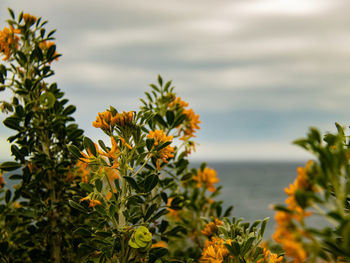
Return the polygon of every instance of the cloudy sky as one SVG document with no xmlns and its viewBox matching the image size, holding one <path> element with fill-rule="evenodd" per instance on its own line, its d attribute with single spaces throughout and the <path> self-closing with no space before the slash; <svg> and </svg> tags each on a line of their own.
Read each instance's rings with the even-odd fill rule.
<svg viewBox="0 0 350 263">
<path fill-rule="evenodd" d="M 48 28 L 57 28 L 56 36 L 58 49 L 63 56 L 54 66 L 56 73 L 55 80 L 68 97 L 78 108 L 75 117 L 88 136 L 96 139 L 102 134 L 91 125 L 97 113 L 113 105 L 119 110 L 136 110 L 140 104 L 138 100 L 160 73 L 167 80 L 172 79 L 179 95 L 201 116 L 202 128 L 198 133 L 197 140 L 200 145 L 193 158 L 214 160 L 305 160 L 309 156 L 290 142 L 305 135 L 309 126 L 316 126 L 325 131 L 333 131 L 335 120 L 347 126 L 349 122 L 350 100 L 350 2 L 346 0 L 197 0 L 156 1 L 76 0 L 45 1 L 31 0 L 0 0 L 0 16 L 1 22 L 8 18 L 6 7 L 12 7 L 17 14 L 22 10 L 49 20 Z M 1 125 L 0 130 L 0 159 L 6 158 L 9 151 L 5 139 L 11 132 Z"/>
</svg>

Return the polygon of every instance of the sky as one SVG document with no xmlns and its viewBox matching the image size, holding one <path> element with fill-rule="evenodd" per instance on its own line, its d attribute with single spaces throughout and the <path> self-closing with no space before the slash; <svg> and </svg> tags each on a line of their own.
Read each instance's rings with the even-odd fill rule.
<svg viewBox="0 0 350 263">
<path fill-rule="evenodd" d="M 202 122 L 196 138 L 199 145 L 192 158 L 196 160 L 295 161 L 306 160 L 311 157 L 303 150 L 291 144 L 293 140 L 305 136 L 310 126 L 319 127 L 323 132 L 334 131 L 334 123 L 338 122 L 345 126 L 349 126 L 350 94 L 350 17 L 348 13 L 350 2 L 346 0 L 223 0 L 219 1 L 199 0 L 154 1 L 80 0 L 41 1 L 37 0 L 0 0 L 1 29 L 5 25 L 4 21 L 9 17 L 6 8 L 10 7 L 17 13 L 23 11 L 49 20 L 48 29 L 57 29 L 56 38 L 57 50 L 64 55 L 53 66 L 56 74 L 53 79 L 77 108 L 74 117 L 87 136 L 96 139 L 103 137 L 102 132 L 91 126 L 98 112 L 102 112 L 111 105 L 120 110 L 137 110 L 141 104 L 138 99 L 149 89 L 148 84 L 156 82 L 158 73 L 166 80 L 172 80 L 178 94 L 199 114 Z M 0 124 L 0 159 L 9 158 L 9 146 L 5 140 L 12 132 Z M 6 117 L 0 114 L 2 120 Z"/>
</svg>

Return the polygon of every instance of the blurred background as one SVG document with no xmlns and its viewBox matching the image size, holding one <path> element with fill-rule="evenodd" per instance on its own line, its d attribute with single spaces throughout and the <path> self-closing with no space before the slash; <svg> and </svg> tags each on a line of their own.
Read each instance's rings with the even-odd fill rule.
<svg viewBox="0 0 350 263">
<path fill-rule="evenodd" d="M 77 109 L 74 116 L 87 136 L 97 140 L 103 133 L 91 126 L 97 114 L 112 105 L 119 110 L 137 110 L 141 104 L 138 99 L 159 74 L 166 80 L 173 80 L 177 92 L 201 117 L 201 130 L 197 132 L 198 151 L 191 158 L 196 162 L 206 160 L 210 166 L 216 168 L 224 188 L 224 201 L 236 205 L 236 214 L 251 219 L 273 215 L 267 208 L 269 203 L 284 202 L 283 188 L 296 177 L 296 166 L 304 163 L 310 156 L 290 142 L 306 134 L 309 126 L 319 127 L 323 131 L 334 131 L 334 122 L 339 122 L 346 127 L 349 123 L 350 74 L 350 17 L 348 13 L 350 2 L 346 0 L 224 0 L 220 1 L 198 0 L 155 1 L 65 0 L 56 1 L 22 0 L 0 0 L 0 20 L 3 27 L 8 16 L 7 7 L 11 7 L 17 15 L 21 10 L 49 20 L 48 29 L 57 28 L 57 50 L 64 55 L 53 65 L 56 72 L 54 79 Z M 12 132 L 0 124 L 0 160 L 8 160 L 10 151 L 6 139 Z"/>
</svg>

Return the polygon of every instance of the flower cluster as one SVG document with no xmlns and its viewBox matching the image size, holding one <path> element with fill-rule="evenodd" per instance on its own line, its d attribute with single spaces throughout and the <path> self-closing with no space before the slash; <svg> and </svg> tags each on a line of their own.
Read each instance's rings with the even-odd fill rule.
<svg viewBox="0 0 350 263">
<path fill-rule="evenodd" d="M 215 192 L 216 190 L 215 186 L 213 185 L 218 182 L 219 182 L 219 178 L 216 177 L 217 175 L 215 170 L 208 167 L 205 167 L 203 170 L 201 169 L 198 170 L 197 175 L 193 177 L 193 180 L 197 182 L 197 188 L 201 188 L 203 184 L 207 189 L 207 190 L 211 192 Z"/>
<path fill-rule="evenodd" d="M 111 111 L 107 110 L 107 111 L 101 113 L 99 112 L 97 118 L 96 116 L 96 121 L 93 122 L 93 126 L 96 128 L 100 128 L 103 130 L 108 130 L 116 125 L 120 127 L 125 127 L 123 126 L 131 125 L 133 120 L 133 115 L 134 115 L 132 111 L 128 112 L 123 111 L 123 113 L 117 113 L 113 114 Z"/>
<path fill-rule="evenodd" d="M 31 26 L 37 21 L 37 18 L 34 16 L 30 14 L 26 13 L 24 14 L 23 15 L 23 20 L 24 20 L 26 25 L 30 27 Z"/>
<path fill-rule="evenodd" d="M 22 32 L 18 29 L 14 29 L 11 25 L 9 28 L 5 27 L 2 31 L 0 29 L 0 52 L 4 54 L 6 56 L 2 59 L 5 60 L 9 60 L 11 56 L 11 49 L 16 49 L 17 51 L 20 38 L 15 34 L 18 34 Z"/>
<path fill-rule="evenodd" d="M 214 222 L 209 222 L 201 232 L 202 234 L 206 236 L 210 236 L 217 233 L 218 230 L 217 226 L 221 226 L 223 224 L 222 221 L 221 221 L 217 218 L 215 218 Z"/>
<path fill-rule="evenodd" d="M 219 237 L 212 236 L 211 240 L 206 240 L 200 261 L 202 263 L 220 263 L 224 261 L 225 257 L 229 255 L 229 252 L 225 245 L 226 244 L 231 244 L 231 240 L 225 240 Z"/>
<path fill-rule="evenodd" d="M 157 130 L 153 131 L 150 131 L 148 135 L 147 136 L 148 139 L 154 139 L 153 149 L 154 148 L 155 148 L 173 140 L 173 136 L 167 136 L 164 132 L 163 130 Z M 155 154 L 156 159 L 157 157 L 157 167 L 159 171 L 160 169 L 160 165 L 159 161 L 161 160 L 165 163 L 168 163 L 168 159 L 174 157 L 173 152 L 174 152 L 174 148 L 169 145 L 167 145 L 167 146 L 159 150 Z"/>
<path fill-rule="evenodd" d="M 195 137 L 194 132 L 195 134 L 196 130 L 200 129 L 199 125 L 201 122 L 199 119 L 199 115 L 194 113 L 193 109 L 185 109 L 189 104 L 181 99 L 180 97 L 176 97 L 172 102 L 168 104 L 169 109 L 170 108 L 175 108 L 177 107 L 183 109 L 182 113 L 186 116 L 186 120 L 184 124 L 183 124 L 178 127 L 179 131 L 179 134 L 182 134 L 181 140 L 187 140 L 193 137 Z"/>
</svg>

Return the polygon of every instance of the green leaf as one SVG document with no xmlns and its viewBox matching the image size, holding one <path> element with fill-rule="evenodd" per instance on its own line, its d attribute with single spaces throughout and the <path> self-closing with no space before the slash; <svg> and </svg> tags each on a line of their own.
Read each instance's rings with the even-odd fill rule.
<svg viewBox="0 0 350 263">
<path fill-rule="evenodd" d="M 56 31 L 56 29 L 55 29 L 51 31 L 50 31 L 47 36 L 48 38 L 52 36 Z"/>
<path fill-rule="evenodd" d="M 308 203 L 308 197 L 304 190 L 298 189 L 294 194 L 295 199 L 299 206 L 304 209 L 304 207 L 305 209 Z"/>
<path fill-rule="evenodd" d="M 155 221 L 162 216 L 167 214 L 168 213 L 170 212 L 166 209 L 163 209 L 159 211 L 148 221 L 153 222 Z"/>
<path fill-rule="evenodd" d="M 56 45 L 52 45 L 48 48 L 46 56 L 48 61 L 51 61 L 53 59 L 53 55 L 55 54 L 56 49 Z"/>
<path fill-rule="evenodd" d="M 85 147 L 86 151 L 90 151 L 96 158 L 97 154 L 96 148 L 92 140 L 87 137 L 84 137 L 83 143 L 84 145 L 84 149 Z"/>
<path fill-rule="evenodd" d="M 145 222 L 148 220 L 155 211 L 157 208 L 157 204 L 153 204 L 149 207 L 148 208 L 145 214 L 144 219 Z"/>
<path fill-rule="evenodd" d="M 15 15 L 12 9 L 8 8 L 8 10 L 12 19 L 15 19 Z"/>
<path fill-rule="evenodd" d="M 24 65 L 27 61 L 27 58 L 25 54 L 22 52 L 18 50 L 17 53 L 20 59 L 23 63 Z M 21 62 L 20 64 L 22 64 Z"/>
<path fill-rule="evenodd" d="M 158 176 L 156 174 L 152 174 L 147 177 L 146 178 L 144 182 L 144 186 L 145 192 L 150 192 L 157 184 L 159 180 Z"/>
<path fill-rule="evenodd" d="M 173 228 L 165 233 L 167 235 L 173 236 L 177 234 L 179 232 L 186 233 L 186 229 L 182 226 L 177 226 Z"/>
<path fill-rule="evenodd" d="M 150 84 L 150 87 L 155 90 L 159 92 L 160 92 L 159 88 L 155 85 L 154 84 Z"/>
<path fill-rule="evenodd" d="M 67 116 L 75 112 L 76 111 L 76 107 L 73 105 L 69 105 L 69 106 L 65 108 L 62 114 Z"/>
<path fill-rule="evenodd" d="M 85 183 L 81 182 L 80 184 L 79 182 L 79 186 L 84 190 L 90 193 L 94 191 L 93 186 L 87 183 Z"/>
<path fill-rule="evenodd" d="M 124 176 L 123 179 L 125 179 L 131 187 L 135 189 L 135 190 L 139 192 L 140 190 L 140 189 L 137 183 L 133 177 L 128 176 Z"/>
<path fill-rule="evenodd" d="M 11 171 L 17 169 L 21 167 L 21 164 L 20 164 L 16 162 L 3 162 L 2 164 L 1 162 L 0 168 L 1 170 L 6 171 Z"/>
<path fill-rule="evenodd" d="M 5 126 L 11 129 L 12 129 L 16 130 L 21 131 L 22 128 L 19 126 L 20 120 L 17 118 L 13 117 L 9 117 L 7 118 L 3 121 L 3 122 Z"/>
<path fill-rule="evenodd" d="M 24 161 L 24 156 L 20 151 L 18 147 L 14 144 L 12 146 L 11 144 L 11 149 L 12 155 L 13 155 L 18 159 L 22 161 Z"/>
<path fill-rule="evenodd" d="M 102 190 L 102 185 L 103 185 L 101 180 L 99 179 L 98 178 L 95 182 L 95 185 L 98 192 L 101 192 Z"/>
<path fill-rule="evenodd" d="M 267 223 L 269 219 L 269 217 L 267 217 L 262 221 L 259 233 L 260 236 L 263 237 L 266 227 Z"/>
<path fill-rule="evenodd" d="M 10 203 L 9 202 L 11 198 L 11 192 L 8 188 L 6 191 L 5 198 L 6 203 Z"/>
<path fill-rule="evenodd" d="M 87 230 L 89 228 L 87 227 L 80 227 L 73 231 L 74 234 L 86 237 L 90 237 L 91 236 L 91 232 Z"/>
<path fill-rule="evenodd" d="M 80 149 L 79 151 L 79 148 L 74 145 L 68 145 L 68 149 L 71 154 L 76 158 L 78 159 L 83 158 L 83 154 L 82 156 Z"/>
<path fill-rule="evenodd" d="M 172 143 L 172 141 L 167 141 L 169 142 L 166 142 L 162 144 L 157 146 L 155 150 L 158 151 L 159 151 L 166 147 Z"/>
<path fill-rule="evenodd" d="M 18 19 L 18 23 L 20 23 L 22 21 L 23 17 L 23 13 L 22 11 L 19 15 Z"/>
<path fill-rule="evenodd" d="M 171 127 L 172 127 L 173 122 L 174 124 L 175 115 L 173 111 L 169 111 L 169 109 L 166 113 L 166 118 L 170 128 Z"/>
<path fill-rule="evenodd" d="M 165 192 L 161 192 L 161 195 L 160 193 L 162 200 L 163 200 L 166 205 L 168 201 L 168 197 L 166 193 Z"/>
<path fill-rule="evenodd" d="M 167 124 L 162 117 L 158 114 L 157 113 L 154 117 L 154 119 L 164 127 L 167 127 Z"/>
<path fill-rule="evenodd" d="M 186 173 L 186 174 L 182 176 L 180 180 L 183 181 L 190 180 L 188 179 L 192 178 L 192 174 L 190 173 Z"/>
<path fill-rule="evenodd" d="M 169 81 L 165 84 L 164 89 L 167 93 L 168 91 L 168 90 L 172 82 L 171 80 Z"/>
<path fill-rule="evenodd" d="M 176 210 L 180 210 L 182 208 L 183 198 L 181 198 L 178 196 L 176 196 L 172 201 L 170 205 L 170 208 Z"/>
<path fill-rule="evenodd" d="M 162 87 L 163 83 L 163 80 L 161 76 L 159 74 L 158 76 L 158 82 L 161 87 Z"/>
<path fill-rule="evenodd" d="M 18 174 L 14 174 L 10 176 L 9 175 L 9 179 L 14 180 L 19 180 L 23 179 L 23 176 Z"/>
<path fill-rule="evenodd" d="M 69 200 L 68 202 L 71 207 L 80 211 L 84 213 L 87 213 L 87 211 L 83 206 L 76 202 L 72 200 Z"/>
<path fill-rule="evenodd" d="M 182 124 L 183 122 L 187 117 L 187 115 L 185 114 L 181 114 L 181 115 L 176 117 L 175 120 L 175 121 L 173 125 L 173 127 L 176 127 Z"/>
<path fill-rule="evenodd" d="M 152 138 L 150 139 L 146 139 L 146 146 L 148 150 L 148 151 L 152 151 L 151 150 L 154 144 L 155 140 Z"/>
</svg>

